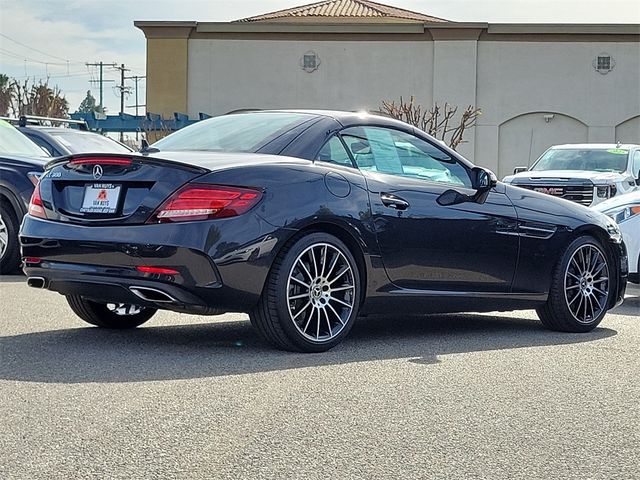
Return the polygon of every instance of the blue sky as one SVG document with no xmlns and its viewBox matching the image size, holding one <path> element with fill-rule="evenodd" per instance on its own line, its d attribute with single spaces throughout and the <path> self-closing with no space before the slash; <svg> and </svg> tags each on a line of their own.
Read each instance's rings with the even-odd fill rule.
<svg viewBox="0 0 640 480">
<path fill-rule="evenodd" d="M 174 20 L 227 21 L 312 2 L 309 0 L 108 0 L 0 0 L 0 72 L 22 80 L 28 77 L 38 79 L 50 76 L 50 84 L 58 84 L 68 99 L 73 112 L 89 88 L 97 98 L 98 90 L 89 80 L 97 78 L 97 69 L 85 67 L 85 63 L 98 61 L 123 63 L 132 70 L 127 75 L 145 75 L 145 40 L 142 32 L 133 26 L 133 20 Z M 381 2 L 457 21 L 484 21 L 500 23 L 640 23 L 640 0 L 377 0 Z M 119 100 L 111 82 L 105 86 L 105 104 L 110 112 L 115 113 L 119 108 Z M 119 74 L 113 69 L 105 69 L 105 78 L 116 80 Z M 140 82 L 140 100 L 144 103 L 144 82 Z M 132 97 L 127 100 L 127 104 L 134 104 Z"/>
</svg>

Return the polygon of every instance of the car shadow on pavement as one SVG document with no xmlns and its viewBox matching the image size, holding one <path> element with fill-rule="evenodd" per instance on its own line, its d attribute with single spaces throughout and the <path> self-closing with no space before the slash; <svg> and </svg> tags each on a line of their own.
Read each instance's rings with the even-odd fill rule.
<svg viewBox="0 0 640 480">
<path fill-rule="evenodd" d="M 372 317 L 359 319 L 345 341 L 329 352 L 314 354 L 291 353 L 275 350 L 261 340 L 247 321 L 222 322 L 176 326 L 145 327 L 128 331 L 105 330 L 91 327 L 24 334 L 0 338 L 0 379 L 51 383 L 130 382 L 199 378 L 283 370 L 390 359 L 402 359 L 421 364 L 436 364 L 443 355 L 449 354 L 590 342 L 616 335 L 615 329 L 599 328 L 588 334 L 571 334 L 546 331 L 537 320 L 464 314 L 460 315 L 436 315 L 424 317 Z"/>
</svg>

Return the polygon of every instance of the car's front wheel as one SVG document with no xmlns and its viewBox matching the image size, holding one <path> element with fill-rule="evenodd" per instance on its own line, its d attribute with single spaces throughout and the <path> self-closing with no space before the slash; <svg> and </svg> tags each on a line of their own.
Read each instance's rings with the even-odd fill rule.
<svg viewBox="0 0 640 480">
<path fill-rule="evenodd" d="M 348 334 L 358 313 L 361 290 L 360 276 L 355 259 L 347 246 L 337 238 L 325 233 L 318 232 L 306 235 L 284 249 L 274 263 L 258 306 L 250 315 L 252 323 L 264 338 L 279 348 L 292 351 L 315 352 L 326 351 L 339 343 Z"/>
<path fill-rule="evenodd" d="M 610 260 L 600 242 L 591 236 L 582 236 L 573 241 L 567 248 L 555 269 L 547 303 L 543 306 L 537 309 L 538 316 L 546 327 L 554 330 L 570 332 L 587 332 L 593 330 L 602 320 L 606 314 L 612 289 Z"/>
<path fill-rule="evenodd" d="M 156 309 L 129 304 L 113 303 L 100 303 L 89 300 L 77 295 L 67 295 L 66 298 L 71 308 L 80 318 L 88 323 L 99 327 L 115 329 L 129 329 L 137 327 L 147 321 L 156 313 Z"/>
</svg>

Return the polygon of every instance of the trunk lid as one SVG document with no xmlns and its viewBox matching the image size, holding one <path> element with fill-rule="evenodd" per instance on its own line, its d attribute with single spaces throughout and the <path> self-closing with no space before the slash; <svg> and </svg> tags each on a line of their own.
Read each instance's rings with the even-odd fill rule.
<svg viewBox="0 0 640 480">
<path fill-rule="evenodd" d="M 130 155 L 86 154 L 57 159 L 47 165 L 47 170 L 40 182 L 40 193 L 47 218 L 54 221 L 78 223 L 87 225 L 128 224 L 143 224 L 160 204 L 173 192 L 186 183 L 210 171 L 205 167 L 134 154 Z"/>
</svg>

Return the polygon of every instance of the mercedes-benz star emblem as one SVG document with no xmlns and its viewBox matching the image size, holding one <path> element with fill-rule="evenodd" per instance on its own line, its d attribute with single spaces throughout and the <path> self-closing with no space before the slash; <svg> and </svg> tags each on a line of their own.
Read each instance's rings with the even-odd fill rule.
<svg viewBox="0 0 640 480">
<path fill-rule="evenodd" d="M 95 165 L 93 169 L 93 175 L 94 179 L 99 180 L 103 175 L 103 168 L 100 166 L 102 165 Z"/>
</svg>

